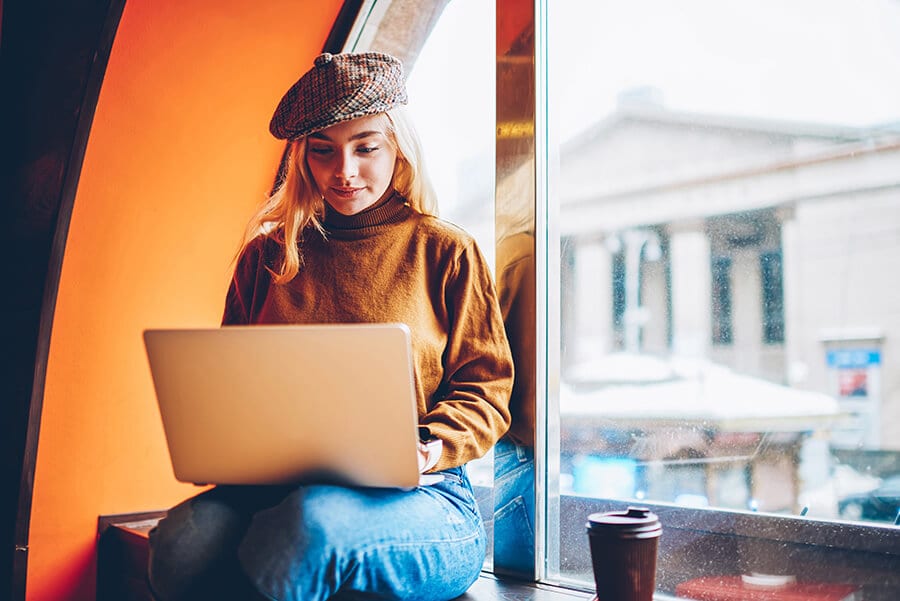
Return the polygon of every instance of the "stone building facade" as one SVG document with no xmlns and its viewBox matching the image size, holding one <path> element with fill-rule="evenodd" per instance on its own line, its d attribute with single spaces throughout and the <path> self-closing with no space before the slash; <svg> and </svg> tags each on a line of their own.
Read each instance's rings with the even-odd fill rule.
<svg viewBox="0 0 900 601">
<path fill-rule="evenodd" d="M 830 434 L 834 446 L 900 450 L 900 289 L 893 281 L 900 268 L 900 127 L 858 128 L 775 122 L 673 112 L 653 103 L 623 107 L 562 146 L 559 173 L 562 250 L 562 372 L 596 355 L 617 351 L 704 358 L 765 380 L 834 396 L 851 417 Z"/>
</svg>

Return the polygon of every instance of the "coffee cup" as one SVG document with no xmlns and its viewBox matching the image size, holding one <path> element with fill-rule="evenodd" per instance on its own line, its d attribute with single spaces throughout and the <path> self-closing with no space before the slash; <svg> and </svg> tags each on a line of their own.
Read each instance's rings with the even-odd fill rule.
<svg viewBox="0 0 900 601">
<path fill-rule="evenodd" d="M 597 601 L 652 601 L 655 585 L 658 544 L 662 529 L 657 516 L 644 507 L 628 507 L 626 511 L 589 514 L 587 525 Z"/>
</svg>

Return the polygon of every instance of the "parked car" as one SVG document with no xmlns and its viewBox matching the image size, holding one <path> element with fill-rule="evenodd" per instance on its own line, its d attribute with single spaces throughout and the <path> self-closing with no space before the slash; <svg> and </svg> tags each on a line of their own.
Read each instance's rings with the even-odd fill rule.
<svg viewBox="0 0 900 601">
<path fill-rule="evenodd" d="M 878 487 L 868 492 L 850 495 L 840 500 L 838 506 L 841 517 L 852 520 L 866 520 L 894 522 L 900 512 L 900 473 L 884 479 Z"/>
</svg>

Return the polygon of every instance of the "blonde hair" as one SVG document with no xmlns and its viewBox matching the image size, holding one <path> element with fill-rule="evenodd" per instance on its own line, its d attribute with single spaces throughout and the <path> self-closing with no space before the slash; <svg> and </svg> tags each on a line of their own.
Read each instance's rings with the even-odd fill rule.
<svg viewBox="0 0 900 601">
<path fill-rule="evenodd" d="M 258 235 L 271 234 L 282 245 L 283 253 L 281 264 L 277 270 L 271 270 L 276 284 L 287 283 L 296 276 L 303 262 L 299 252 L 299 243 L 307 230 L 314 230 L 324 236 L 325 232 L 321 221 L 325 210 L 324 201 L 306 164 L 306 136 L 291 142 L 283 180 L 276 190 L 267 198 L 250 220 L 246 228 L 241 251 Z M 403 107 L 397 107 L 383 114 L 387 125 L 387 137 L 397 153 L 391 185 L 408 203 L 411 208 L 422 214 L 437 215 L 436 196 L 425 169 L 420 144 L 416 132 Z"/>
</svg>

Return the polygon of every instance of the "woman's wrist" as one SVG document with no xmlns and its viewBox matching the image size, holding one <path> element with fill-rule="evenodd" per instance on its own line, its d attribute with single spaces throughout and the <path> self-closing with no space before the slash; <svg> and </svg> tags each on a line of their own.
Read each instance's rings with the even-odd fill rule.
<svg viewBox="0 0 900 601">
<path fill-rule="evenodd" d="M 442 440 L 430 434 L 426 428 L 419 428 L 418 450 L 419 472 L 424 473 L 435 467 L 441 455 L 443 446 Z"/>
</svg>

